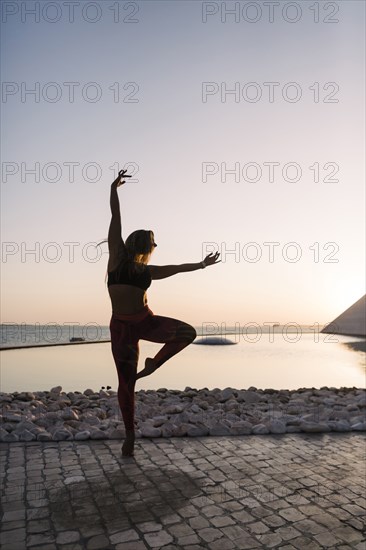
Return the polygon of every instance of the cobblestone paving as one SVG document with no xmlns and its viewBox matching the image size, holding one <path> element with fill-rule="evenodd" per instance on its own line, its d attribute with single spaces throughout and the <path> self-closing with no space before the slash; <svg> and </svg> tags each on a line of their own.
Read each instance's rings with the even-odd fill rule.
<svg viewBox="0 0 366 550">
<path fill-rule="evenodd" d="M 365 435 L 360 433 L 334 434 L 296 434 L 224 437 L 136 439 L 135 457 L 121 457 L 121 442 L 114 440 L 13 443 L 0 445 L 3 505 L 1 544 L 3 550 L 21 550 L 25 548 L 48 550 L 114 549 L 118 550 L 175 549 L 193 550 L 206 549 L 215 550 L 279 548 L 284 550 L 330 548 L 366 550 L 365 515 Z"/>
</svg>

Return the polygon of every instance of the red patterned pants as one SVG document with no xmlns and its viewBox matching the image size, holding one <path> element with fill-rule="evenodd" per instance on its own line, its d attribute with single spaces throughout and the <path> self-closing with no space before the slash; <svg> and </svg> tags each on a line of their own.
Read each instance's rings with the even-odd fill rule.
<svg viewBox="0 0 366 550">
<path fill-rule="evenodd" d="M 139 339 L 165 344 L 156 355 L 154 359 L 157 368 L 191 343 L 196 338 L 196 331 L 192 326 L 177 319 L 155 315 L 146 304 L 143 310 L 136 314 L 124 315 L 117 315 L 113 313 L 110 321 L 111 347 L 118 374 L 119 383 L 118 392 L 118 400 L 126 430 L 134 431 L 134 411 L 135 407 L 134 394 L 134 385 L 128 382 L 136 375 L 139 356 Z"/>
</svg>

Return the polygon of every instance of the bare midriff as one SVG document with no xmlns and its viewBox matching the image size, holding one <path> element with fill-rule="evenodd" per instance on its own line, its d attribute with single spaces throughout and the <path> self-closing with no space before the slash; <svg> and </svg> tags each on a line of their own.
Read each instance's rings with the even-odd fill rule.
<svg viewBox="0 0 366 550">
<path fill-rule="evenodd" d="M 113 284 L 108 287 L 108 289 L 112 304 L 112 312 L 118 315 L 126 315 L 138 313 L 142 310 L 147 303 L 147 295 L 145 290 L 131 285 L 123 284 Z"/>
</svg>

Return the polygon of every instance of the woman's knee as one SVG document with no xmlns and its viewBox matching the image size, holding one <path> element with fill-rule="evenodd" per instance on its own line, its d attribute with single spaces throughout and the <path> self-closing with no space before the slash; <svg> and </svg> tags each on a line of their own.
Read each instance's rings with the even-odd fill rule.
<svg viewBox="0 0 366 550">
<path fill-rule="evenodd" d="M 186 323 L 183 323 L 179 328 L 178 333 L 179 337 L 190 343 L 195 339 L 197 335 L 196 331 L 194 327 Z"/>
<path fill-rule="evenodd" d="M 190 326 L 191 333 L 190 331 L 191 337 L 191 341 L 194 341 L 197 336 L 197 333 L 194 327 L 192 326 Z"/>
</svg>

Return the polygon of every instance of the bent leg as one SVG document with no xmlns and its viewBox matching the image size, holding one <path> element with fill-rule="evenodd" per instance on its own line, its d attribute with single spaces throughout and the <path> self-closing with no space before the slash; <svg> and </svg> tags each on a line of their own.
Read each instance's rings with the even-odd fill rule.
<svg viewBox="0 0 366 550">
<path fill-rule="evenodd" d="M 196 337 L 197 333 L 193 326 L 176 319 L 155 315 L 151 315 L 139 325 L 139 338 L 145 340 L 158 343 L 165 343 L 150 363 L 146 368 L 137 375 L 137 378 L 150 374 L 168 360 L 189 345 Z"/>
</svg>

